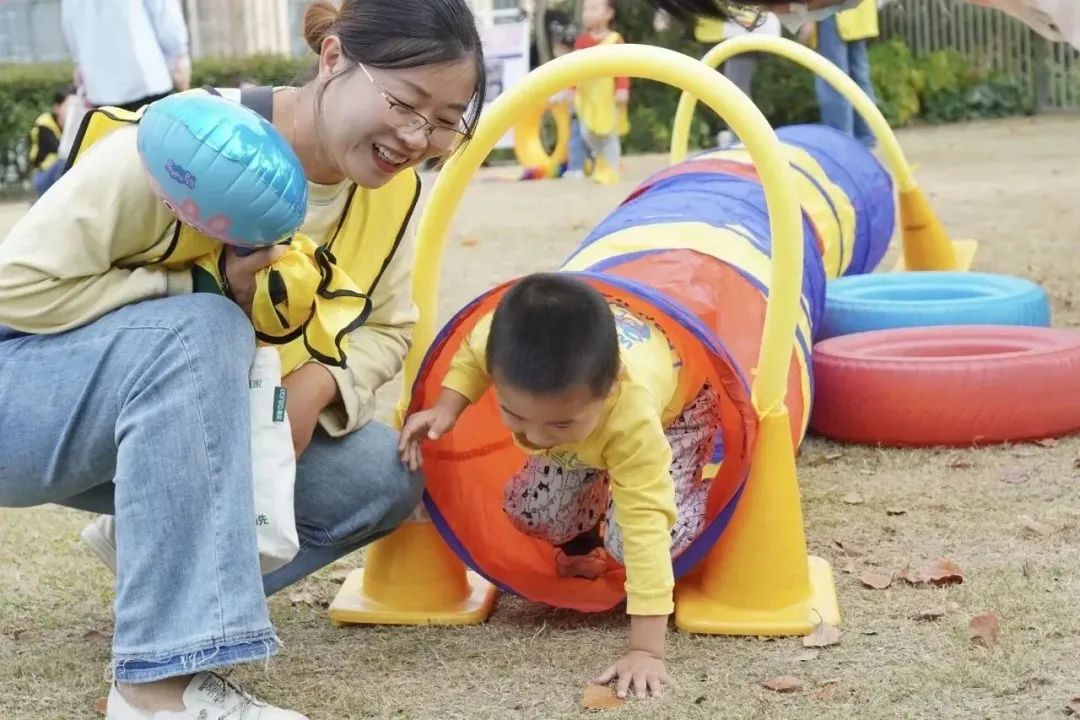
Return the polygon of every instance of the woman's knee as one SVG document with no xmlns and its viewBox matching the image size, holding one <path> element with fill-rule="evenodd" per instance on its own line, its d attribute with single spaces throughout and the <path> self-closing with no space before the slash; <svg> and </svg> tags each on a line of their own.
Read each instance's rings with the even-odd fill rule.
<svg viewBox="0 0 1080 720">
<path fill-rule="evenodd" d="M 207 293 L 195 293 L 191 295 L 167 299 L 158 317 L 174 334 L 189 359 L 197 363 L 205 363 L 211 367 L 231 368 L 246 373 L 250 367 L 255 348 L 255 336 L 251 321 L 235 303 L 224 297 Z"/>
</svg>

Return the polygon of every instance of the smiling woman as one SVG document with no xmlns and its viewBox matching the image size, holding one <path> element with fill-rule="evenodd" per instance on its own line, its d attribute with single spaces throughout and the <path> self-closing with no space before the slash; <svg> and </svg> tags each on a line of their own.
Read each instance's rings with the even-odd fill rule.
<svg viewBox="0 0 1080 720">
<path fill-rule="evenodd" d="M 291 563 L 261 577 L 254 519 L 248 381 L 255 345 L 250 314 L 258 277 L 265 288 L 283 248 L 267 248 L 242 257 L 182 222 L 155 195 L 137 149 L 139 115 L 110 107 L 94 111 L 63 175 L 0 242 L 0 425 L 6 433 L 0 440 L 0 506 L 28 506 L 56 503 L 104 514 L 82 534 L 91 548 L 117 575 L 109 720 L 146 720 L 162 710 L 179 719 L 213 716 L 250 720 L 299 720 L 301 715 L 258 703 L 210 670 L 265 659 L 279 649 L 264 598 L 393 529 L 415 508 L 422 480 L 398 463 L 395 431 L 372 420 L 375 391 L 400 370 L 416 317 L 411 295 L 413 243 L 408 228 L 420 190 L 414 165 L 452 151 L 473 132 L 486 84 L 479 36 L 465 0 L 344 0 L 339 9 L 327 1 L 313 4 L 305 17 L 305 38 L 319 57 L 316 77 L 300 88 L 202 89 L 262 113 L 294 150 L 306 174 L 308 204 L 301 232 L 370 299 L 370 314 L 349 325 L 343 368 L 313 358 L 300 338 L 278 344 L 297 463 L 294 506 L 301 548 Z M 210 253 L 221 278 L 197 274 L 193 261 Z"/>
</svg>

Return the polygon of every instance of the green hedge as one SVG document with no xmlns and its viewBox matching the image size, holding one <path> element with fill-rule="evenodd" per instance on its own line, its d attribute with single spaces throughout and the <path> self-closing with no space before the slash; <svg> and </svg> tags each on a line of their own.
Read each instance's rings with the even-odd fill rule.
<svg viewBox="0 0 1080 720">
<path fill-rule="evenodd" d="M 901 40 L 873 43 L 870 49 L 872 77 L 879 106 L 892 126 L 902 126 L 914 121 L 944 122 L 1027 113 L 1031 107 L 1030 93 L 1020 81 L 976 67 L 955 51 L 939 51 L 922 58 L 915 58 Z M 35 117 L 50 106 L 52 93 L 70 83 L 71 66 L 62 64 L 0 65 L 0 188 L 24 188 L 28 170 L 26 163 L 26 136 Z M 753 99 L 773 125 L 818 121 L 818 111 L 812 74 L 783 59 L 767 55 L 760 60 L 753 87 Z M 289 84 L 304 81 L 314 68 L 311 60 L 276 56 L 260 56 L 245 58 L 205 59 L 194 63 L 193 85 L 238 86 L 243 80 L 259 84 Z M 665 85 L 640 81 L 633 84 L 631 107 L 631 131 L 624 144 L 627 152 L 665 152 L 669 147 L 672 122 L 680 92 Z M 627 4 L 623 7 L 634 8 L 622 16 L 619 24 L 628 41 L 649 43 L 672 48 L 698 58 L 706 48 L 692 41 L 685 29 L 677 26 L 658 35 L 651 27 L 652 14 L 647 3 Z M 704 110 L 696 113 L 690 140 L 696 146 L 710 145 L 720 124 L 716 116 Z"/>
</svg>

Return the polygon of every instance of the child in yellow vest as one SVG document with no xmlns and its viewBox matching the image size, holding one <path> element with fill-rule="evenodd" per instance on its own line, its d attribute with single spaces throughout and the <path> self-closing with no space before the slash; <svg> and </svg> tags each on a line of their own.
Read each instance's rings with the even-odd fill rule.
<svg viewBox="0 0 1080 720">
<path fill-rule="evenodd" d="M 626 653 L 596 680 L 602 684 L 618 679 L 617 693 L 623 698 L 633 684 L 639 695 L 658 694 L 669 680 L 664 660 L 667 619 L 673 608 L 673 555 L 683 551 L 703 529 L 710 484 L 702 472 L 711 458 L 720 428 L 717 393 L 699 372 L 685 365 L 656 324 L 618 304 L 608 302 L 599 292 L 569 274 L 556 273 L 525 276 L 507 292 L 492 315 L 482 318 L 454 356 L 436 404 L 407 418 L 398 448 L 404 462 L 414 469 L 420 466 L 419 442 L 425 437 L 435 439 L 451 429 L 465 409 L 494 386 L 504 423 L 529 460 L 505 485 L 504 511 L 517 530 L 555 545 L 556 575 L 595 579 L 605 572 L 608 557 L 625 565 L 630 637 Z"/>
<path fill-rule="evenodd" d="M 628 107 L 629 93 L 629 79 L 625 77 L 614 78 L 601 78 L 580 84 L 576 89 L 575 110 L 580 123 L 582 136 L 594 160 L 593 179 L 603 185 L 618 182 L 621 158 L 620 137 L 629 131 Z M 582 11 L 583 32 L 576 39 L 574 49 L 579 50 L 601 45 L 621 43 L 623 39 L 620 34 L 610 28 L 616 17 L 614 0 L 585 0 Z"/>
</svg>

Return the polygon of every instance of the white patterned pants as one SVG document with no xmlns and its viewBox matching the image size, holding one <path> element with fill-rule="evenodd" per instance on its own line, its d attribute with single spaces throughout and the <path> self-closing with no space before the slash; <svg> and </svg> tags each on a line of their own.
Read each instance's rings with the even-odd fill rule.
<svg viewBox="0 0 1080 720">
<path fill-rule="evenodd" d="M 557 457 L 531 456 L 522 470 L 515 474 L 505 489 L 504 510 L 515 527 L 524 534 L 543 539 L 557 546 L 594 529 L 603 521 L 603 538 L 605 549 L 612 558 L 621 563 L 623 558 L 621 532 L 614 518 L 608 474 L 602 469 L 561 466 Z M 716 392 L 706 384 L 695 399 L 665 431 L 672 448 L 671 472 L 676 497 L 677 519 L 671 531 L 672 554 L 678 554 L 698 536 L 704 527 L 710 482 L 702 479 L 702 470 L 711 458 L 721 428 Z"/>
</svg>

